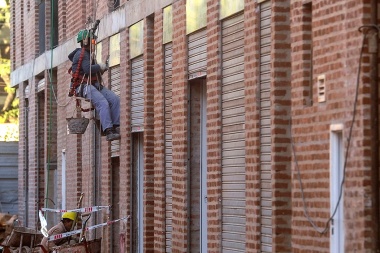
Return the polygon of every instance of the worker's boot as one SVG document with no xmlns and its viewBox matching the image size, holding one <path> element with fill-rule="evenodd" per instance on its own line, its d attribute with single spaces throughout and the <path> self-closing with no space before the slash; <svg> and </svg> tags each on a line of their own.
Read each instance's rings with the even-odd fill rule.
<svg viewBox="0 0 380 253">
<path fill-rule="evenodd" d="M 118 134 L 113 128 L 109 128 L 105 130 L 106 138 L 107 141 L 119 140 L 121 138 L 120 134 Z"/>
<path fill-rule="evenodd" d="M 116 132 L 116 133 L 120 134 L 120 126 L 116 125 L 114 125 L 114 129 Z"/>
</svg>

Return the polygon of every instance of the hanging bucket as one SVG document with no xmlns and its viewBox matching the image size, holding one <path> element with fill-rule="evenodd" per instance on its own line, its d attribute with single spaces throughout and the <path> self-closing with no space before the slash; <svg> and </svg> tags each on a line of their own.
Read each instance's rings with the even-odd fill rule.
<svg viewBox="0 0 380 253">
<path fill-rule="evenodd" d="M 70 134 L 84 134 L 84 132 L 85 132 L 89 122 L 89 119 L 83 117 L 81 118 L 67 118 L 68 126 Z"/>
</svg>

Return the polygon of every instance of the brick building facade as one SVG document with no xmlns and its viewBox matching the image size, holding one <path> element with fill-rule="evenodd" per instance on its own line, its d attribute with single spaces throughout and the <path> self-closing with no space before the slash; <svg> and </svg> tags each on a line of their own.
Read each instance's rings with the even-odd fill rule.
<svg viewBox="0 0 380 253">
<path fill-rule="evenodd" d="M 19 217 L 25 227 L 38 227 L 38 210 L 43 207 L 74 209 L 83 192 L 82 206 L 112 206 L 111 212 L 96 212 L 90 219 L 90 225 L 129 216 L 130 220 L 90 231 L 88 238 L 102 238 L 102 252 L 119 252 L 121 247 L 130 252 L 375 252 L 379 249 L 379 199 L 378 96 L 377 1 L 269 0 L 199 0 L 45 1 L 13 0 L 11 8 L 11 35 L 12 85 L 17 88 L 20 100 L 19 183 Z M 104 85 L 115 91 L 121 98 L 121 141 L 108 142 L 102 136 L 93 112 L 78 112 L 74 100 L 67 96 L 70 77 L 67 72 L 70 66 L 67 56 L 76 46 L 76 35 L 79 30 L 90 26 L 96 19 L 100 20 L 95 59 L 104 63 L 109 55 L 110 68 L 103 76 Z M 69 134 L 66 118 L 84 116 L 91 119 L 84 135 Z M 59 215 L 48 213 L 49 226 L 58 221 Z M 82 101 L 83 108 L 90 104 Z"/>
</svg>

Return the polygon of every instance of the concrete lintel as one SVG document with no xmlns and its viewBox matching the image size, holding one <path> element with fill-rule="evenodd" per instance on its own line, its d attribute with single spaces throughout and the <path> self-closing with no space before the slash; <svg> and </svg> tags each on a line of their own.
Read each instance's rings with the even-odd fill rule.
<svg viewBox="0 0 380 253">
<path fill-rule="evenodd" d="M 150 15 L 156 11 L 161 9 L 178 0 L 144 0 L 142 1 L 129 1 L 113 12 L 105 16 L 100 20 L 98 36 L 98 42 L 117 33 Z M 17 87 L 22 82 L 27 80 L 48 69 L 56 67 L 68 60 L 67 55 L 80 45 L 76 44 L 75 37 L 53 49 L 53 53 L 50 49 L 36 58 L 11 72 L 11 87 Z"/>
</svg>

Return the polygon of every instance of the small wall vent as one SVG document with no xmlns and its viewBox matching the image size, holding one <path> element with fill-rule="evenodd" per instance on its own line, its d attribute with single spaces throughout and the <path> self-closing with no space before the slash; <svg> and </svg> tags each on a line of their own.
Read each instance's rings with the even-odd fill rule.
<svg viewBox="0 0 380 253">
<path fill-rule="evenodd" d="M 325 75 L 322 75 L 318 76 L 318 102 L 325 102 L 326 100 L 326 96 L 325 92 L 326 94 L 325 85 Z"/>
</svg>

